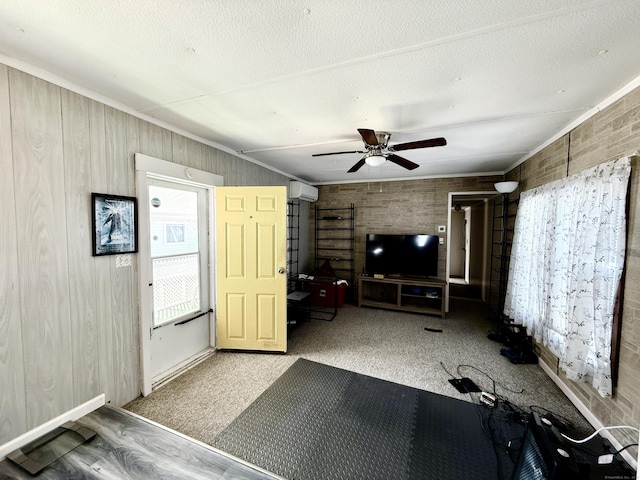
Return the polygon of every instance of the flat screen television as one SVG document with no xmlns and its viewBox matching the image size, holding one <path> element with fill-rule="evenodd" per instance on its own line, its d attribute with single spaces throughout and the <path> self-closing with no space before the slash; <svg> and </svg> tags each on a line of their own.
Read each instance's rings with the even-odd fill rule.
<svg viewBox="0 0 640 480">
<path fill-rule="evenodd" d="M 435 235 L 413 234 L 367 234 L 366 243 L 365 269 L 368 274 L 398 275 L 423 278 L 430 277 L 436 277 L 438 273 L 438 251 L 439 237 Z"/>
</svg>

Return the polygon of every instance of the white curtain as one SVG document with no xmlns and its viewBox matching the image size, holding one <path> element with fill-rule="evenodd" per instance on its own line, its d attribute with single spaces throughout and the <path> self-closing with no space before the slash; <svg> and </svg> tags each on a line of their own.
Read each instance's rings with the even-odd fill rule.
<svg viewBox="0 0 640 480">
<path fill-rule="evenodd" d="M 550 349 L 560 360 L 560 366 L 572 380 L 589 382 L 602 396 L 611 396 L 611 341 L 614 305 L 624 263 L 626 228 L 625 212 L 627 189 L 630 172 L 630 159 L 626 156 L 616 161 L 602 164 L 561 180 L 524 192 L 521 196 L 516 219 L 506 295 L 504 313 L 516 323 L 526 326 L 531 335 Z"/>
</svg>

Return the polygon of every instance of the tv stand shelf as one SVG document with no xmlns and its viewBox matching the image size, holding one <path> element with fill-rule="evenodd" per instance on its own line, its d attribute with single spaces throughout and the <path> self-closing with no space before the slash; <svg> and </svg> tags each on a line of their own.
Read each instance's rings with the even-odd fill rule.
<svg viewBox="0 0 640 480">
<path fill-rule="evenodd" d="M 444 297 L 446 282 L 439 279 L 415 279 L 408 277 L 394 277 L 376 278 L 368 276 L 360 276 L 358 284 L 358 307 L 365 306 L 398 310 L 409 312 L 437 315 L 444 319 L 446 315 Z"/>
</svg>

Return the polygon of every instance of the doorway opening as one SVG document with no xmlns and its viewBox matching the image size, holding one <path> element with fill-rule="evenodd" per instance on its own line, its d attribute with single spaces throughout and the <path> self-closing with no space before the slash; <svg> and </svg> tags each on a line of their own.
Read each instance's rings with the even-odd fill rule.
<svg viewBox="0 0 640 480">
<path fill-rule="evenodd" d="M 492 216 L 492 201 L 496 196 L 496 192 L 479 191 L 481 192 L 450 192 L 448 206 L 449 216 L 446 271 L 446 276 L 449 287 L 449 299 L 456 298 L 467 298 L 487 301 L 489 293 Z"/>
<path fill-rule="evenodd" d="M 188 360 L 201 355 L 210 347 L 210 324 L 208 316 L 211 304 L 209 299 L 210 283 L 214 278 L 209 271 L 209 254 L 208 241 L 209 229 L 208 192 L 206 188 L 156 178 L 148 176 L 149 219 L 141 228 L 149 228 L 151 267 L 151 293 L 153 299 L 151 345 L 151 366 L 154 383 L 161 381 L 175 368 Z"/>
<path fill-rule="evenodd" d="M 213 207 L 214 187 L 223 184 L 223 177 L 136 153 L 136 183 L 139 211 L 139 289 L 140 301 L 139 316 L 141 347 L 141 393 L 145 395 L 205 359 L 215 351 L 214 277 L 211 267 L 214 251 L 213 237 L 214 225 Z"/>
</svg>

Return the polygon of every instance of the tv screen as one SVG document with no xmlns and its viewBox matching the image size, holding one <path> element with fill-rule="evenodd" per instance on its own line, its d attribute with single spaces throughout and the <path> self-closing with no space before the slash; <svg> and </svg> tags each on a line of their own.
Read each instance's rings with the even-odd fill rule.
<svg viewBox="0 0 640 480">
<path fill-rule="evenodd" d="M 390 234 L 367 234 L 366 241 L 366 249 L 365 268 L 368 274 L 400 275 L 422 277 L 436 277 L 438 272 L 438 251 L 439 237 L 435 235 L 409 234 L 398 235 Z"/>
</svg>

